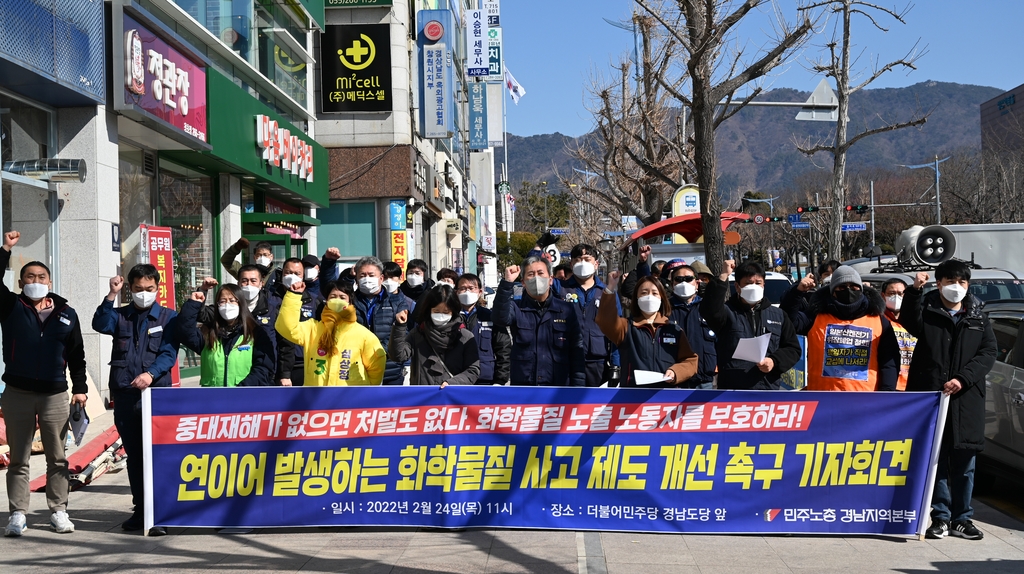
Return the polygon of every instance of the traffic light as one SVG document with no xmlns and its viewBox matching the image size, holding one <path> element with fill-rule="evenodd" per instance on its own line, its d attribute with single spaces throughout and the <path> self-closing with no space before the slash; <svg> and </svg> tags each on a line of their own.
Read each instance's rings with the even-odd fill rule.
<svg viewBox="0 0 1024 574">
<path fill-rule="evenodd" d="M 855 212 L 858 214 L 862 214 L 866 212 L 871 208 L 867 205 L 846 205 L 846 212 Z"/>
<path fill-rule="evenodd" d="M 785 218 L 776 216 L 777 217 L 774 217 L 766 218 L 766 221 L 775 222 L 781 222 L 785 221 Z"/>
<path fill-rule="evenodd" d="M 798 206 L 795 211 L 799 214 L 819 211 L 819 206 Z"/>
</svg>

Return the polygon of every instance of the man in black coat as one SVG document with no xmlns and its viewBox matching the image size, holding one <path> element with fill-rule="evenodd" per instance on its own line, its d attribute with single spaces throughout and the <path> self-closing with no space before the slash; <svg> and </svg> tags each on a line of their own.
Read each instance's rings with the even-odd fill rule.
<svg viewBox="0 0 1024 574">
<path fill-rule="evenodd" d="M 970 519 L 973 514 L 971 503 L 976 453 L 983 449 L 985 442 L 985 377 L 994 365 L 997 347 L 991 324 L 982 311 L 982 302 L 968 293 L 971 271 L 967 264 L 952 259 L 935 268 L 937 290 L 923 295 L 922 288 L 929 278 L 926 272 L 918 273 L 913 286 L 906 290 L 900 316 L 902 326 L 918 340 L 910 366 L 907 391 L 941 391 L 950 398 L 944 433 L 941 442 L 937 475 L 932 500 L 931 525 L 925 533 L 928 538 L 938 539 L 950 534 L 972 540 L 980 540 L 983 536 Z"/>
</svg>

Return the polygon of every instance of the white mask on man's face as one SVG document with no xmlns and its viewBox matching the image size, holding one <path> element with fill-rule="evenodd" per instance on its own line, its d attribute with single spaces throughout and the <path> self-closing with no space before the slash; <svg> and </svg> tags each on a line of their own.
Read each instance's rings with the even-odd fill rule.
<svg viewBox="0 0 1024 574">
<path fill-rule="evenodd" d="M 49 285 L 42 283 L 28 283 L 23 286 L 22 291 L 28 298 L 34 301 L 38 301 L 44 298 L 49 292 Z"/>
<path fill-rule="evenodd" d="M 358 289 L 365 294 L 370 295 L 378 293 L 381 287 L 381 282 L 378 277 L 367 276 L 358 279 Z"/>
<path fill-rule="evenodd" d="M 741 298 L 747 303 L 751 305 L 755 305 L 763 299 L 764 295 L 764 287 L 756 284 L 749 284 L 749 285 L 742 287 L 739 292 Z"/>
<path fill-rule="evenodd" d="M 301 276 L 294 274 L 286 274 L 282 276 L 281 282 L 286 289 L 290 289 L 292 285 L 293 285 L 301 280 Z"/>
<path fill-rule="evenodd" d="M 414 288 L 419 286 L 423 284 L 424 280 L 423 275 L 419 274 L 407 274 L 406 280 L 410 286 Z"/>
</svg>

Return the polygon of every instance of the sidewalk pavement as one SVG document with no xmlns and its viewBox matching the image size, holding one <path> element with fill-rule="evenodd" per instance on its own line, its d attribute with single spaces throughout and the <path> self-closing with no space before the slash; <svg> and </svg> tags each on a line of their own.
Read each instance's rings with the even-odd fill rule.
<svg viewBox="0 0 1024 574">
<path fill-rule="evenodd" d="M 222 534 L 212 529 L 171 528 L 169 536 L 154 538 L 121 531 L 120 525 L 130 514 L 131 502 L 126 472 L 110 473 L 71 495 L 69 512 L 77 531 L 63 536 L 49 531 L 45 494 L 33 493 L 28 530 L 22 538 L 0 538 L 0 573 L 11 574 L 26 572 L 106 572 L 209 571 L 354 572 L 370 574 L 509 573 L 606 574 L 676 574 L 682 571 L 708 573 L 845 572 L 957 573 L 1024 573 L 1024 524 L 975 500 L 976 522 L 985 535 L 984 541 L 969 541 L 951 537 L 937 541 L 881 536 L 859 537 L 821 536 L 733 536 L 513 530 L 474 530 L 455 532 L 427 529 L 333 528 L 255 530 L 247 534 Z M 88 433 L 98 433 L 112 425 L 111 412 L 93 420 Z M 33 478 L 44 473 L 45 462 L 40 454 L 32 460 Z M 0 481 L 0 490 L 6 498 L 6 481 Z M 7 513 L 0 513 L 4 525 Z"/>
</svg>

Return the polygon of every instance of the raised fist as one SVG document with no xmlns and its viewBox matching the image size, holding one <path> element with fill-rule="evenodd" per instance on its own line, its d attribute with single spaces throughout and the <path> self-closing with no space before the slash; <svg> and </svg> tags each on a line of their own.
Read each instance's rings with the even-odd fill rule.
<svg viewBox="0 0 1024 574">
<path fill-rule="evenodd" d="M 395 315 L 395 319 L 398 324 L 404 324 L 407 322 L 409 313 L 408 310 L 402 310 Z"/>
<path fill-rule="evenodd" d="M 929 280 L 929 276 L 927 272 L 922 271 L 917 273 L 913 286 L 917 289 L 921 289 Z"/>
<path fill-rule="evenodd" d="M 520 275 L 520 267 L 516 265 L 511 265 L 505 268 L 504 275 L 504 279 L 510 282 L 514 282 L 516 278 Z"/>
<path fill-rule="evenodd" d="M 297 281 L 291 285 L 290 289 L 292 292 L 300 294 L 304 292 L 306 287 L 304 281 Z"/>
<path fill-rule="evenodd" d="M 607 283 L 607 289 L 614 291 L 617 287 L 619 280 L 621 279 L 622 273 L 618 271 L 613 271 L 608 274 Z"/>
<path fill-rule="evenodd" d="M 735 260 L 724 260 L 722 266 L 722 271 L 719 278 L 724 281 L 728 281 L 729 277 L 733 272 L 736 266 Z"/>
<path fill-rule="evenodd" d="M 200 291 L 196 291 L 191 294 L 190 299 L 193 301 L 197 301 L 204 304 L 206 298 L 204 294 Z"/>
<path fill-rule="evenodd" d="M 650 257 L 651 252 L 651 248 L 649 245 L 645 245 L 639 249 L 639 260 L 644 263 L 647 263 Z"/>
<path fill-rule="evenodd" d="M 809 274 L 802 278 L 797 285 L 798 290 L 802 292 L 806 292 L 811 290 L 816 287 L 816 282 L 814 278 L 813 274 Z"/>
<path fill-rule="evenodd" d="M 323 258 L 327 260 L 332 260 L 336 261 L 340 259 L 341 255 L 340 254 L 340 250 L 336 247 L 331 247 L 326 250 Z"/>
<path fill-rule="evenodd" d="M 218 285 L 218 281 L 212 277 L 205 277 L 199 289 L 203 292 L 205 292 L 216 287 Z"/>
<path fill-rule="evenodd" d="M 120 293 L 124 285 L 124 278 L 120 275 L 113 277 L 109 280 L 110 292 L 111 295 L 116 295 Z"/>
<path fill-rule="evenodd" d="M 4 238 L 3 247 L 9 251 L 17 244 L 20 238 L 20 232 L 16 231 L 9 231 L 4 234 Z"/>
<path fill-rule="evenodd" d="M 248 248 L 250 243 L 248 239 L 244 237 L 240 237 L 235 243 L 234 246 L 240 251 Z"/>
</svg>

